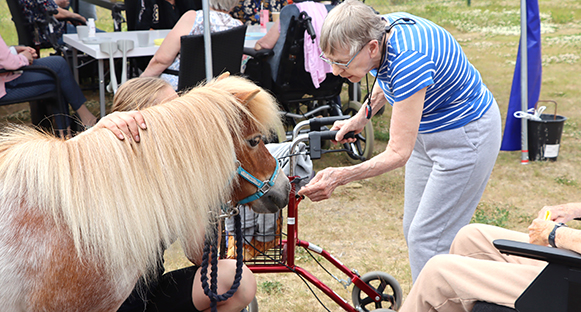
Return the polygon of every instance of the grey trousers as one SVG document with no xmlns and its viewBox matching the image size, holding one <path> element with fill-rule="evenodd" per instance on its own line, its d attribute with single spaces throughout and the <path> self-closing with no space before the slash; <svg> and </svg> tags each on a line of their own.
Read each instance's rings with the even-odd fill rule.
<svg viewBox="0 0 581 312">
<path fill-rule="evenodd" d="M 403 226 L 404 233 L 408 247 L 412 278 L 414 282 L 428 260 L 435 255 L 448 253 L 451 244 L 458 231 L 469 222 L 483 193 L 499 152 L 501 140 L 501 119 L 498 106 L 496 101 L 481 118 L 460 128 L 433 133 L 419 134 L 412 154 L 405 167 L 405 196 Z"/>
</svg>

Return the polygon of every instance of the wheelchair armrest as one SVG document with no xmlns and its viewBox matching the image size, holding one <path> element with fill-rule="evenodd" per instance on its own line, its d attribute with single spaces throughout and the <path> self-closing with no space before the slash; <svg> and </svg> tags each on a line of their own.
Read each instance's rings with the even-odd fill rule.
<svg viewBox="0 0 581 312">
<path fill-rule="evenodd" d="M 500 251 L 505 254 L 521 256 L 567 266 L 581 267 L 581 254 L 568 250 L 520 242 L 502 239 L 498 239 L 493 242 L 494 246 Z"/>
<path fill-rule="evenodd" d="M 274 51 L 272 49 L 268 49 L 254 50 L 254 48 L 250 48 L 246 47 L 243 49 L 243 53 L 247 55 L 251 56 L 254 58 L 265 58 L 274 55 Z"/>
</svg>

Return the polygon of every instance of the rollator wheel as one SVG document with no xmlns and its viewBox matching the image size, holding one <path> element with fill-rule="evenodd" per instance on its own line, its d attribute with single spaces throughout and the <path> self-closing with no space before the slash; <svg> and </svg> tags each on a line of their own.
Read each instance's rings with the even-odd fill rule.
<svg viewBox="0 0 581 312">
<path fill-rule="evenodd" d="M 383 300 L 379 303 L 375 303 L 372 298 L 362 291 L 355 285 L 352 292 L 352 300 L 355 307 L 360 307 L 362 311 L 373 311 L 377 312 L 382 311 L 390 311 L 392 310 L 397 311 L 401 305 L 403 297 L 401 287 L 395 278 L 388 274 L 380 271 L 375 271 L 363 275 L 360 279 L 376 290 Z"/>
<path fill-rule="evenodd" d="M 258 312 L 259 310 L 257 300 L 255 296 L 253 299 L 246 309 L 249 312 Z"/>
<path fill-rule="evenodd" d="M 366 160 L 370 159 L 373 155 L 374 141 L 374 137 L 373 126 L 371 122 L 368 122 L 360 134 L 363 136 L 364 140 L 358 140 L 353 143 L 344 144 L 344 147 L 351 150 L 356 154 L 363 157 Z M 354 101 L 350 101 L 344 108 L 344 115 L 348 115 L 352 116 L 356 114 L 361 107 L 361 103 Z M 348 159 L 352 164 L 356 164 L 361 162 L 360 158 L 348 154 Z"/>
</svg>

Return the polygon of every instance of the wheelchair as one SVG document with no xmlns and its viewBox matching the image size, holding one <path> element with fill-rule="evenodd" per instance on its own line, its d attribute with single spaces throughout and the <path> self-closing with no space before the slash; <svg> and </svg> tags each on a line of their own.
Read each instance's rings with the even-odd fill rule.
<svg viewBox="0 0 581 312">
<path fill-rule="evenodd" d="M 362 105 L 358 101 L 350 99 L 342 101 L 341 96 L 344 84 L 350 82 L 344 78 L 328 73 L 326 79 L 321 83 L 319 88 L 315 88 L 309 73 L 305 71 L 304 47 L 305 31 L 314 41 L 316 33 L 312 25 L 311 18 L 306 12 L 300 12 L 295 4 L 291 4 L 284 7 L 280 13 L 280 35 L 273 49 L 265 49 L 257 51 L 245 47 L 244 53 L 252 57 L 246 64 L 245 75 L 263 88 L 268 90 L 277 98 L 283 109 L 282 113 L 286 127 L 284 134 L 278 132 L 279 142 L 292 141 L 292 129 L 300 122 L 316 117 L 341 116 L 355 115 Z M 356 142 L 343 145 L 352 164 L 372 158 L 374 138 L 372 124 L 368 123 L 359 135 Z M 326 5 L 327 10 L 331 9 L 333 5 Z M 310 131 L 327 130 L 323 129 L 310 129 Z"/>
</svg>

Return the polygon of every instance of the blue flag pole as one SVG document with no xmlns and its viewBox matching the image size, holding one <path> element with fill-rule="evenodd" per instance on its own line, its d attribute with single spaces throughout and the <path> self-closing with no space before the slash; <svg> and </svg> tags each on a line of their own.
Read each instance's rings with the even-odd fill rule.
<svg viewBox="0 0 581 312">
<path fill-rule="evenodd" d="M 528 164 L 528 155 L 527 120 L 515 118 L 513 113 L 520 110 L 523 111 L 533 107 L 539 98 L 541 86 L 542 72 L 540 20 L 537 0 L 521 0 L 521 38 L 514 73 L 506 120 L 501 150 L 508 151 L 515 151 L 521 149 L 521 164 Z"/>
</svg>

